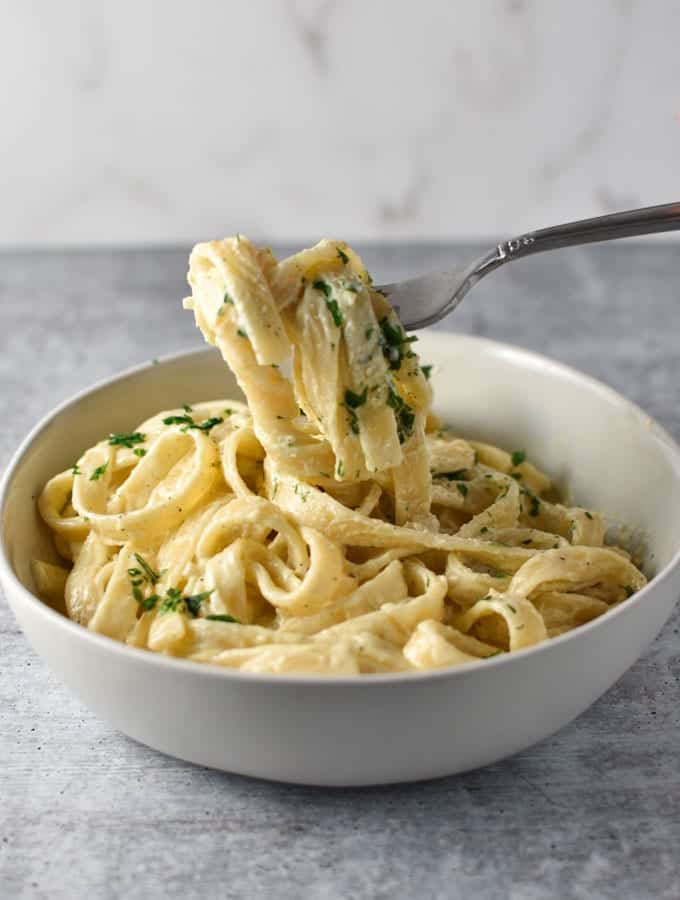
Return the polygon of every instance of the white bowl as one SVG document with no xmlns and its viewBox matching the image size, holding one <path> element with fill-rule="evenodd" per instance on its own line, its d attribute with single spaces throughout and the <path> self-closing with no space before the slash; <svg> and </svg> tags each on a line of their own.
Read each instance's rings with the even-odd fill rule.
<svg viewBox="0 0 680 900">
<path fill-rule="evenodd" d="M 595 380 L 541 357 L 486 340 L 424 332 L 418 347 L 424 360 L 433 363 L 437 411 L 462 434 L 496 442 L 510 449 L 522 447 L 559 481 L 570 484 L 575 498 L 646 536 L 650 585 L 612 612 L 572 632 L 525 651 L 434 673 L 322 679 L 246 674 L 169 658 L 125 646 L 78 626 L 35 596 L 30 573 L 31 558 L 54 558 L 49 536 L 36 515 L 35 499 L 48 477 L 71 464 L 83 450 L 109 432 L 127 430 L 158 410 L 204 399 L 240 396 L 233 379 L 215 351 L 203 350 L 173 357 L 123 373 L 73 398 L 41 422 L 24 441 L 11 463 L 0 490 L 0 511 L 3 534 L 0 575 L 8 600 L 34 648 L 88 707 L 130 736 L 168 754 L 216 768 L 271 779 L 317 785 L 362 785 L 414 780 L 451 774 L 489 764 L 544 739 L 585 710 L 633 664 L 668 619 L 680 590 L 680 449 L 658 425 L 632 404 Z"/>
</svg>

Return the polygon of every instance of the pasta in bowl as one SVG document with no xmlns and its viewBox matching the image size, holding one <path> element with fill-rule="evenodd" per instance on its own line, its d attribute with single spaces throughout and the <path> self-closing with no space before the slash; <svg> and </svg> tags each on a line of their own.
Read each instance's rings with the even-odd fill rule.
<svg viewBox="0 0 680 900">
<path fill-rule="evenodd" d="M 545 358 L 481 338 L 424 331 L 417 345 L 425 365 L 432 365 L 436 415 L 476 441 L 525 451 L 561 484 L 571 484 L 574 494 L 606 513 L 605 524 L 627 523 L 645 539 L 647 586 L 595 620 L 521 650 L 440 669 L 355 675 L 248 672 L 143 650 L 80 625 L 66 616 L 63 587 L 55 577 L 53 596 L 38 593 L 34 560 L 68 568 L 37 508 L 37 499 L 56 471 L 70 472 L 88 446 L 118 453 L 106 435 L 127 433 L 162 409 L 185 415 L 182 403 L 190 403 L 195 422 L 207 411 L 197 401 L 226 396 L 229 408 L 244 399 L 219 353 L 212 349 L 180 354 L 116 375 L 70 399 L 35 426 L 12 459 L 0 487 L 0 581 L 15 616 L 38 654 L 90 709 L 129 736 L 159 750 L 193 762 L 243 774 L 308 784 L 357 785 L 431 778 L 485 765 L 540 741 L 581 713 L 637 659 L 671 614 L 680 590 L 680 451 L 670 437 L 635 406 L 602 384 Z M 252 491 L 260 460 L 249 471 L 245 447 L 237 456 L 241 476 Z M 160 575 L 156 556 L 141 557 Z M 139 585 L 144 597 L 153 592 L 148 582 Z M 221 626 L 232 631 L 245 626 L 225 622 Z M 69 495 L 65 482 L 61 488 L 64 503 Z M 133 441 L 128 453 L 145 447 Z M 142 568 L 136 558 L 129 568 Z"/>
<path fill-rule="evenodd" d="M 415 672 L 463 665 L 532 647 L 586 623 L 622 604 L 647 582 L 627 550 L 605 541 L 605 523 L 597 512 L 566 503 L 548 476 L 533 464 L 523 445 L 506 450 L 443 425 L 432 409 L 432 371 L 416 352 L 416 337 L 407 335 L 357 255 L 344 242 L 326 241 L 280 262 L 241 236 L 198 245 L 191 254 L 189 280 L 193 293 L 186 303 L 208 343 L 216 344 L 248 401 L 205 401 L 159 412 L 125 432 L 110 432 L 47 483 L 39 498 L 40 515 L 54 534 L 57 552 L 71 567 L 34 559 L 33 576 L 40 594 L 65 604 L 69 617 L 91 631 L 139 648 L 247 672 L 328 676 Z"/>
</svg>

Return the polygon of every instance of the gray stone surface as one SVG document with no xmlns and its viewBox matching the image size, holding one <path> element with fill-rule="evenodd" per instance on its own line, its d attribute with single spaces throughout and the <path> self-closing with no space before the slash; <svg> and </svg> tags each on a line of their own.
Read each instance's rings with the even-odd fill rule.
<svg viewBox="0 0 680 900">
<path fill-rule="evenodd" d="M 680 617 L 677 613 L 645 656 L 586 714 L 543 744 L 486 770 L 425 784 L 364 790 L 321 790 L 270 784 L 202 769 L 157 754 L 113 731 L 76 702 L 32 653 L 4 603 L 0 602 L 0 897 L 15 898 L 391 898 L 649 898 L 680 898 Z M 34 421 L 78 388 L 146 358 L 201 344 L 190 317 L 180 310 L 187 250 L 0 253 L 0 467 Z M 673 245 L 646 244 L 576 250 L 516 263 L 487 279 L 444 326 L 489 336 L 548 353 L 600 377 L 638 402 L 680 438 L 678 252 Z M 372 247 L 364 255 L 379 279 L 420 271 L 471 252 L 463 247 Z"/>
</svg>

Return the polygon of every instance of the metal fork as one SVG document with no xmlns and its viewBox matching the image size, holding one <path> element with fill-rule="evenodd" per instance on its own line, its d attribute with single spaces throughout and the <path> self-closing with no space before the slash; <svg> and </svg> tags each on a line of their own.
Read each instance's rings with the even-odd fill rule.
<svg viewBox="0 0 680 900">
<path fill-rule="evenodd" d="M 680 229 L 680 203 L 672 203 L 611 214 L 559 225 L 524 234 L 498 244 L 486 254 L 471 264 L 446 271 L 436 272 L 413 279 L 377 286 L 388 298 L 397 311 L 404 326 L 410 329 L 418 329 L 438 321 L 456 308 L 472 287 L 488 274 L 511 260 L 554 249 Z"/>
</svg>

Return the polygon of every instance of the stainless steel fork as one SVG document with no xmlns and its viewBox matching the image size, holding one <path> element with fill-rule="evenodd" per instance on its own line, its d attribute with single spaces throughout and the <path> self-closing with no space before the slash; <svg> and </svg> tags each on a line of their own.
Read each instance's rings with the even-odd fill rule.
<svg viewBox="0 0 680 900">
<path fill-rule="evenodd" d="M 498 244 L 481 258 L 470 264 L 400 282 L 376 286 L 397 310 L 404 326 L 409 329 L 418 329 L 438 321 L 456 308 L 472 287 L 488 274 L 511 260 L 554 249 L 680 229 L 680 202 L 611 214 L 559 225 L 527 233 Z"/>
</svg>

